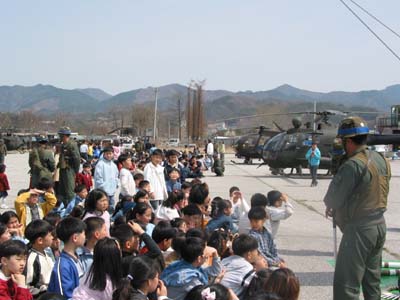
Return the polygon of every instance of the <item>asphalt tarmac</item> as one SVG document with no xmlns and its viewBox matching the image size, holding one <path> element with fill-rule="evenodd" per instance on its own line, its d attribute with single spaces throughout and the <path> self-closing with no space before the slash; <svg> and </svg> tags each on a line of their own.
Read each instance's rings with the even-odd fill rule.
<svg viewBox="0 0 400 300">
<path fill-rule="evenodd" d="M 322 200 L 332 177 L 321 176 L 327 172 L 320 170 L 321 177 L 317 187 L 310 187 L 311 179 L 308 175 L 308 171 L 304 169 L 305 176 L 295 176 L 288 177 L 271 175 L 267 166 L 257 167 L 257 161 L 252 165 L 244 165 L 242 160 L 235 159 L 232 155 L 226 155 L 225 165 L 226 169 L 224 177 L 216 177 L 209 171 L 205 173 L 204 181 L 208 183 L 212 197 L 218 196 L 229 198 L 229 188 L 234 185 L 239 187 L 248 201 L 254 193 L 267 193 L 271 190 L 277 189 L 289 195 L 289 200 L 294 206 L 294 215 L 281 223 L 276 241 L 278 252 L 285 260 L 287 264 L 299 277 L 301 285 L 301 294 L 300 299 L 304 300 L 319 299 L 332 299 L 332 285 L 334 268 L 327 262 L 333 258 L 333 237 L 332 222 L 324 217 L 325 207 Z M 385 215 L 388 229 L 383 259 L 400 259 L 400 241 L 399 237 L 400 227 L 399 217 L 400 213 L 400 160 L 391 161 L 392 171 L 392 177 L 388 202 L 388 209 Z M 7 202 L 8 206 L 12 207 L 18 191 L 28 186 L 29 181 L 28 154 L 9 154 L 5 161 L 7 168 L 6 172 L 8 176 L 11 188 Z M 338 228 L 338 245 L 341 237 L 340 231 Z M 231 160 L 237 162 L 232 164 Z M 0 212 L 5 210 L 0 208 Z"/>
</svg>

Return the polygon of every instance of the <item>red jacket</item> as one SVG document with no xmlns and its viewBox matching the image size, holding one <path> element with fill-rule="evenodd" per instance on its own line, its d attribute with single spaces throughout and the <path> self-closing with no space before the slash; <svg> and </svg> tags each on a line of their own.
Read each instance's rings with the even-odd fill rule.
<svg viewBox="0 0 400 300">
<path fill-rule="evenodd" d="M 88 192 L 90 191 L 93 185 L 92 177 L 90 173 L 86 173 L 80 172 L 82 173 L 77 173 L 76 178 L 76 185 L 84 184 L 86 187 Z"/>
<path fill-rule="evenodd" d="M 33 298 L 29 290 L 30 289 L 19 287 L 12 279 L 6 280 L 0 279 L 0 300 L 30 300 Z"/>
<path fill-rule="evenodd" d="M 7 177 L 8 176 L 4 173 L 0 173 L 0 192 L 2 192 L 10 190 L 9 183 Z"/>
</svg>

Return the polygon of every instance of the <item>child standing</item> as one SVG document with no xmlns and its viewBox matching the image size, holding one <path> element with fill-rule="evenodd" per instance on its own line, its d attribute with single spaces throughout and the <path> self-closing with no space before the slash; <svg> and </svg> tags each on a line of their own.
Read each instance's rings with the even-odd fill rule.
<svg viewBox="0 0 400 300">
<path fill-rule="evenodd" d="M 134 179 L 130 170 L 132 167 L 132 162 L 131 157 L 127 154 L 121 154 L 118 159 L 118 161 L 122 166 L 119 176 L 121 185 L 120 196 L 129 196 L 133 197 L 136 192 L 136 187 Z"/>
<path fill-rule="evenodd" d="M 71 217 L 67 217 L 60 222 L 57 226 L 56 232 L 59 239 L 64 242 L 64 248 L 60 256 L 57 260 L 52 271 L 48 288 L 48 291 L 60 294 L 64 296 L 68 299 L 72 298 L 73 291 L 79 284 L 79 279 L 84 275 L 84 270 L 82 265 L 78 258 L 76 251 L 78 248 L 83 246 L 85 242 L 85 232 L 86 226 L 84 222 L 79 219 Z"/>
<path fill-rule="evenodd" d="M 173 168 L 169 170 L 168 174 L 168 178 L 170 178 L 166 181 L 167 191 L 169 193 L 170 193 L 175 190 L 181 190 L 181 184 L 179 181 L 180 176 L 180 172 L 179 169 L 175 168 Z"/>
<path fill-rule="evenodd" d="M 272 190 L 267 194 L 268 202 L 267 210 L 269 217 L 270 224 L 272 237 L 275 239 L 276 234 L 277 234 L 280 223 L 280 221 L 289 218 L 293 213 L 293 207 L 288 201 L 288 196 L 276 190 Z"/>
<path fill-rule="evenodd" d="M 9 207 L 5 204 L 5 200 L 8 195 L 8 191 L 10 190 L 8 179 L 6 173 L 5 175 L 6 166 L 3 164 L 1 164 L 0 167 L 0 194 L 1 204 L 0 208 L 7 208 Z"/>
<path fill-rule="evenodd" d="M 107 209 L 108 209 L 109 201 L 107 195 L 103 190 L 99 189 L 93 189 L 89 194 L 85 203 L 85 213 L 83 219 L 84 220 L 91 217 L 101 217 L 105 222 L 107 232 L 107 236 L 109 236 L 110 228 L 110 215 Z"/>
<path fill-rule="evenodd" d="M 35 220 L 28 225 L 25 231 L 25 236 L 29 241 L 32 247 L 29 251 L 25 273 L 26 277 L 26 282 L 30 289 L 32 295 L 36 296 L 47 291 L 51 273 L 54 265 L 54 259 L 47 253 L 46 249 L 51 246 L 53 239 L 52 232 L 53 228 L 47 221 L 41 220 Z"/>
<path fill-rule="evenodd" d="M 257 241 L 259 246 L 259 251 L 260 253 L 268 263 L 268 267 L 285 267 L 284 261 L 278 256 L 277 249 L 271 234 L 264 226 L 267 219 L 267 214 L 263 206 L 256 206 L 251 208 L 248 214 L 248 217 L 250 221 L 251 231 L 250 229 L 249 235 L 254 237 Z"/>
<path fill-rule="evenodd" d="M 92 189 L 93 185 L 93 182 L 91 172 L 91 165 L 89 162 L 85 162 L 82 167 L 83 168 L 82 172 L 78 173 L 77 172 L 76 181 L 76 186 L 84 184 L 85 185 L 88 192 Z"/>
<path fill-rule="evenodd" d="M 229 190 L 229 194 L 230 200 L 232 203 L 232 220 L 234 224 L 238 229 L 243 227 L 245 227 L 241 225 L 248 224 L 248 220 L 247 215 L 250 208 L 243 196 L 243 195 L 238 187 L 234 186 L 232 186 Z"/>
<path fill-rule="evenodd" d="M 118 169 L 116 165 L 113 161 L 114 156 L 112 147 L 106 147 L 103 151 L 103 156 L 98 162 L 95 168 L 94 180 L 96 189 L 102 189 L 107 194 L 109 203 L 109 209 L 111 212 L 114 208 L 114 196 L 117 189 L 119 182 L 119 174 Z"/>
<path fill-rule="evenodd" d="M 12 299 L 21 300 L 31 300 L 32 296 L 25 284 L 25 276 L 22 274 L 26 263 L 27 248 L 22 241 L 9 240 L 0 244 L 0 259 L 1 263 L 0 276 L 0 300 L 8 300 Z"/>
<path fill-rule="evenodd" d="M 163 154 L 160 149 L 155 149 L 152 153 L 150 158 L 151 162 L 147 164 L 144 170 L 144 178 L 149 181 L 151 190 L 150 192 L 151 198 L 150 202 L 154 210 L 156 210 L 160 204 L 160 202 L 164 201 L 168 196 L 167 189 L 165 181 L 164 173 L 164 169 L 161 165 Z"/>
</svg>

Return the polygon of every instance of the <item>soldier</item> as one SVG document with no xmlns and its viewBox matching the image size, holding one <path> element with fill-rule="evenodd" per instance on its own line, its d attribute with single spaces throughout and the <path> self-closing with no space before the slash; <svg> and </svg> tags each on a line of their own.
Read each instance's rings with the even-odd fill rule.
<svg viewBox="0 0 400 300">
<path fill-rule="evenodd" d="M 380 299 L 380 282 L 381 272 L 380 267 L 386 232 L 386 226 L 384 216 L 387 204 L 387 197 L 389 189 L 389 182 L 391 175 L 389 163 L 382 155 L 375 151 L 367 150 L 366 143 L 369 130 L 365 122 L 360 117 L 349 117 L 342 121 L 338 130 L 338 138 L 342 139 L 344 149 L 346 153 L 346 158 L 331 182 L 324 200 L 327 208 L 326 212 L 327 216 L 333 217 L 343 234 L 336 262 L 333 287 L 334 300 L 359 299 L 360 287 L 361 285 L 365 300 Z"/>
<path fill-rule="evenodd" d="M 69 127 L 62 127 L 58 132 L 60 138 L 61 144 L 61 151 L 59 159 L 58 168 L 60 169 L 58 190 L 57 195 L 58 200 L 63 202 L 65 207 L 67 207 L 68 203 L 74 198 L 75 178 L 77 172 L 79 172 L 80 164 L 80 155 L 78 147 L 75 141 L 71 140 L 70 137 L 71 131 Z"/>
<path fill-rule="evenodd" d="M 4 139 L 0 139 L 0 164 L 4 164 L 5 157 L 7 154 L 7 148 L 4 142 Z"/>
<path fill-rule="evenodd" d="M 41 178 L 45 178 L 51 181 L 53 177 L 53 173 L 55 170 L 55 162 L 53 152 L 47 148 L 48 139 L 42 136 L 36 139 L 38 143 L 37 147 L 33 148 L 29 154 L 29 162 L 31 177 L 31 187 L 36 188 Z"/>
</svg>

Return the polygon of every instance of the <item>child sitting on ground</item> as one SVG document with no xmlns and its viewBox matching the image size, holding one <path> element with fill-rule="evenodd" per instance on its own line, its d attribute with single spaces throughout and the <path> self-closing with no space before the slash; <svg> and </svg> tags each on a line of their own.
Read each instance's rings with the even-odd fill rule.
<svg viewBox="0 0 400 300">
<path fill-rule="evenodd" d="M 175 190 L 181 190 L 181 183 L 179 182 L 180 174 L 180 170 L 177 168 L 173 168 L 169 170 L 168 174 L 168 178 L 169 178 L 166 182 L 167 192 L 170 193 L 174 191 Z"/>
<path fill-rule="evenodd" d="M 15 299 L 20 300 L 31 300 L 32 296 L 25 284 L 25 276 L 22 274 L 26 263 L 27 247 L 23 242 L 15 240 L 9 240 L 0 244 L 0 260 L 1 264 L 0 273 L 0 299 L 3 300 Z"/>
<path fill-rule="evenodd" d="M 284 261 L 278 256 L 277 249 L 271 234 L 264 226 L 267 219 L 267 214 L 263 206 L 256 206 L 251 208 L 248 214 L 248 217 L 250 221 L 251 231 L 250 229 L 249 235 L 253 236 L 257 241 L 259 246 L 259 250 L 260 254 L 264 257 L 267 262 L 269 267 L 285 267 Z"/>
<path fill-rule="evenodd" d="M 48 252 L 53 240 L 52 232 L 53 228 L 46 220 L 33 220 L 27 227 L 25 231 L 25 237 L 29 240 L 31 247 L 29 251 L 25 273 L 26 277 L 26 282 L 30 289 L 31 293 L 35 297 L 42 293 L 46 292 L 49 284 L 51 272 L 54 265 L 53 257 Z"/>
<path fill-rule="evenodd" d="M 209 276 L 215 277 L 221 273 L 222 269 L 221 263 L 216 250 L 211 254 L 213 261 L 213 265 L 205 269 L 201 267 L 208 258 L 203 254 L 206 247 L 205 241 L 196 237 L 188 237 L 182 245 L 180 252 L 182 259 L 171 264 L 163 271 L 160 278 L 163 280 L 168 290 L 168 297 L 169 297 L 175 300 L 183 300 L 188 292 L 194 287 L 198 285 L 207 285 Z"/>
<path fill-rule="evenodd" d="M 275 239 L 281 220 L 284 220 L 290 217 L 293 213 L 293 207 L 288 201 L 288 196 L 276 190 L 272 190 L 267 194 L 268 202 L 267 210 L 269 217 L 269 219 L 272 237 Z"/>
<path fill-rule="evenodd" d="M 255 238 L 246 234 L 240 234 L 233 242 L 232 246 L 234 255 L 233 255 L 222 260 L 222 265 L 225 270 L 225 274 L 220 283 L 233 290 L 233 291 L 239 298 L 244 299 L 243 296 L 246 288 L 249 284 L 254 276 L 255 272 L 252 264 L 258 259 L 258 244 Z"/>
<path fill-rule="evenodd" d="M 212 218 L 207 224 L 206 229 L 209 233 L 217 229 L 223 228 L 224 230 L 229 231 L 233 233 L 237 232 L 238 228 L 233 224 L 231 215 L 232 211 L 232 204 L 229 200 L 221 199 L 219 196 L 213 199 L 211 204 L 212 210 L 211 214 Z"/>
<path fill-rule="evenodd" d="M 84 269 L 82 264 L 78 258 L 76 251 L 78 248 L 83 246 L 85 242 L 85 233 L 86 225 L 82 220 L 71 217 L 67 217 L 58 224 L 56 229 L 57 237 L 64 242 L 64 248 L 59 258 L 57 259 L 51 274 L 48 291 L 60 294 L 64 296 L 68 299 L 72 298 L 73 291 L 79 284 L 79 280 L 84 274 Z"/>
</svg>

